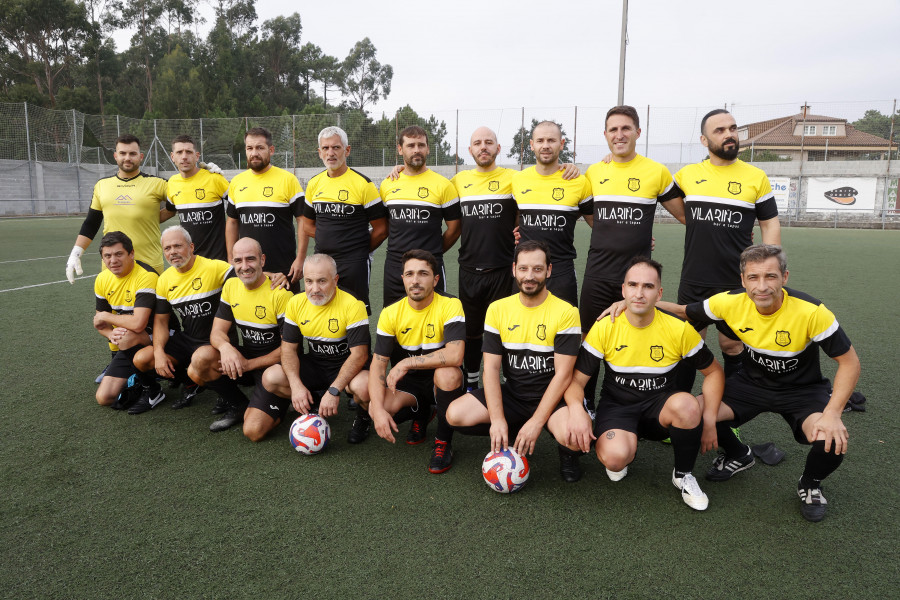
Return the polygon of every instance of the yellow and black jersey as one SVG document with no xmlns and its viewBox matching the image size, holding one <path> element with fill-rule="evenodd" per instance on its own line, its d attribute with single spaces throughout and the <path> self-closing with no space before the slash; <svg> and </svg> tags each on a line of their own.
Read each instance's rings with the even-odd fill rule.
<svg viewBox="0 0 900 600">
<path fill-rule="evenodd" d="M 366 260 L 370 251 L 369 222 L 386 217 L 386 211 L 378 191 L 370 179 L 355 170 L 349 169 L 339 177 L 329 177 L 328 172 L 324 171 L 313 177 L 307 185 L 304 216 L 316 223 L 316 252 L 328 254 L 337 261 L 348 260 Z"/>
<path fill-rule="evenodd" d="M 382 181 L 380 191 L 389 219 L 388 254 L 399 260 L 403 253 L 411 249 L 425 249 L 439 259 L 443 254 L 442 221 L 453 221 L 462 218 L 459 203 L 455 188 L 449 180 L 431 170 L 427 170 L 423 173 L 410 176 L 402 171 L 398 179 L 393 181 L 387 178 Z"/>
<path fill-rule="evenodd" d="M 512 192 L 512 178 L 514 171 L 508 168 L 499 167 L 484 173 L 474 169 L 458 172 L 451 180 L 459 197 L 461 209 L 461 242 L 459 250 L 459 264 L 473 269 L 484 269 L 507 268 L 512 264 L 515 244 L 512 232 L 516 225 L 517 207 Z"/>
<path fill-rule="evenodd" d="M 226 279 L 234 276 L 233 268 L 226 262 L 195 255 L 193 266 L 187 272 L 181 273 L 174 267 L 170 267 L 159 277 L 156 287 L 156 312 L 160 314 L 176 314 L 180 321 L 183 333 L 196 344 L 208 344 L 213 321 L 219 306 L 222 289 Z"/>
<path fill-rule="evenodd" d="M 591 187 L 586 177 L 582 175 L 570 180 L 563 179 L 561 171 L 557 171 L 547 176 L 539 174 L 534 166 L 523 171 L 515 172 L 512 178 L 513 193 L 520 214 L 519 229 L 522 241 L 531 240 L 541 240 L 549 245 L 552 264 L 565 268 L 561 263 L 572 263 L 576 257 L 574 242 L 574 231 L 577 220 L 583 215 L 590 215 L 592 211 L 592 198 Z"/>
<path fill-rule="evenodd" d="M 304 200 L 303 190 L 295 175 L 272 165 L 265 173 L 258 174 L 251 170 L 244 171 L 233 178 L 227 191 L 226 215 L 239 221 L 239 237 L 251 237 L 259 242 L 266 257 L 266 271 L 287 273 L 297 255 L 297 236 L 295 230 L 295 220 L 302 215 Z"/>
<path fill-rule="evenodd" d="M 267 276 L 261 286 L 249 291 L 237 277 L 227 280 L 224 284 L 216 317 L 234 323 L 241 335 L 245 355 L 251 357 L 263 356 L 280 347 L 281 341 L 281 332 L 286 308 L 292 294 L 283 288 L 271 289 L 271 281 Z"/>
<path fill-rule="evenodd" d="M 483 352 L 502 356 L 506 384 L 515 396 L 531 403 L 539 403 L 555 372 L 554 353 L 574 356 L 578 354 L 581 337 L 581 328 L 578 310 L 568 303 L 550 293 L 541 305 L 534 307 L 527 307 L 522 304 L 518 294 L 490 303 L 485 318 Z"/>
<path fill-rule="evenodd" d="M 652 229 L 657 202 L 666 202 L 682 196 L 682 192 L 674 182 L 669 170 L 663 165 L 638 154 L 633 160 L 626 162 L 596 163 L 587 169 L 585 176 L 591 184 L 593 199 L 593 223 L 590 246 L 587 262 L 587 271 L 598 279 L 618 283 L 622 281 L 629 260 L 636 256 L 651 256 Z"/>
<path fill-rule="evenodd" d="M 96 277 L 94 288 L 96 299 L 96 311 L 101 312 L 110 312 L 114 314 L 125 315 L 133 314 L 135 308 L 148 308 L 153 311 L 155 304 L 155 293 L 158 277 L 157 273 L 150 265 L 136 260 L 131 271 L 122 277 L 117 277 L 108 270 L 104 270 Z M 118 347 L 110 342 L 109 347 L 113 351 L 117 351 Z M 152 323 L 152 315 L 147 327 L 149 333 Z"/>
<path fill-rule="evenodd" d="M 413 308 L 406 297 L 383 309 L 378 320 L 374 354 L 390 357 L 393 365 L 407 357 L 428 354 L 442 348 L 450 341 L 465 340 L 465 319 L 461 303 L 457 298 L 435 291 L 433 302 L 423 309 L 419 310 Z M 412 370 L 405 376 L 420 379 L 433 378 L 433 370 Z"/>
<path fill-rule="evenodd" d="M 699 370 L 705 369 L 716 359 L 694 328 L 688 323 L 657 309 L 650 325 L 641 328 L 631 325 L 624 313 L 613 322 L 607 317 L 593 324 L 582 345 L 575 368 L 588 376 L 598 373 L 600 366 L 604 365 L 602 394 L 621 402 L 640 402 L 658 394 L 675 391 L 675 367 L 682 361 Z"/>
<path fill-rule="evenodd" d="M 326 305 L 318 306 L 308 300 L 305 292 L 292 297 L 287 306 L 283 331 L 284 341 L 301 345 L 306 340 L 308 350 L 304 358 L 312 361 L 317 367 L 329 372 L 340 368 L 350 354 L 350 348 L 364 345 L 368 348 L 370 344 L 369 323 L 365 305 L 350 294 L 337 288 L 334 297 Z"/>
<path fill-rule="evenodd" d="M 768 178 L 762 170 L 738 160 L 733 164 L 725 166 L 712 165 L 709 160 L 683 167 L 674 176 L 676 183 L 684 193 L 686 228 L 684 257 L 681 280 L 685 282 L 710 287 L 731 288 L 740 286 L 739 258 L 742 251 L 752 244 L 752 230 L 756 220 L 767 220 L 778 216 L 777 207 Z"/>
<path fill-rule="evenodd" d="M 168 179 L 166 208 L 177 212 L 181 224 L 191 235 L 195 254 L 211 259 L 227 260 L 225 237 L 225 205 L 229 183 L 222 174 L 215 174 L 201 168 L 195 175 L 186 179 L 181 173 L 177 173 Z"/>
<path fill-rule="evenodd" d="M 103 234 L 113 231 L 122 231 L 131 239 L 135 250 L 135 258 L 149 265 L 160 274 L 163 269 L 163 259 L 160 241 L 160 227 L 159 223 L 161 204 L 165 201 L 167 183 L 165 179 L 139 172 L 134 178 L 122 179 L 117 175 L 100 179 L 94 186 L 90 209 L 103 212 Z"/>
<path fill-rule="evenodd" d="M 835 358 L 848 352 L 852 344 L 833 314 L 818 300 L 808 295 L 789 288 L 783 288 L 783 304 L 773 315 L 763 315 L 758 312 L 754 303 L 743 289 L 717 294 L 704 301 L 687 305 L 686 314 L 693 323 L 704 324 L 723 320 L 747 349 L 748 353 L 743 362 L 743 372 L 756 384 L 764 388 L 781 389 L 821 383 L 824 379 L 821 372 L 818 348 L 822 348 L 829 357 Z"/>
</svg>

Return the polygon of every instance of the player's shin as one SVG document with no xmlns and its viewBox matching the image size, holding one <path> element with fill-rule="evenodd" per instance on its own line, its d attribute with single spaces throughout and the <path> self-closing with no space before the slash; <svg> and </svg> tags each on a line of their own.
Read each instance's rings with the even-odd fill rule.
<svg viewBox="0 0 900 600">
<path fill-rule="evenodd" d="M 833 443 L 830 452 L 825 451 L 825 440 L 818 440 L 813 443 L 807 457 L 805 467 L 801 481 L 805 487 L 817 488 L 822 480 L 824 479 L 839 467 L 842 462 L 845 455 L 836 453 Z"/>
<path fill-rule="evenodd" d="M 673 426 L 669 426 L 668 430 L 674 455 L 674 464 L 676 476 L 680 477 L 687 473 L 692 472 L 701 446 L 702 424 L 694 428 L 690 429 L 684 429 Z"/>
</svg>

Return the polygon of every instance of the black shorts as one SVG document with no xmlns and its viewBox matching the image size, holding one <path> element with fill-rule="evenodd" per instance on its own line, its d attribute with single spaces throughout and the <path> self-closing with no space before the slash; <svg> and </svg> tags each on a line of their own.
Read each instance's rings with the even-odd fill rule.
<svg viewBox="0 0 900 600">
<path fill-rule="evenodd" d="M 547 281 L 547 289 L 556 296 L 568 302 L 577 308 L 578 304 L 578 297 L 577 278 L 573 263 L 570 261 L 552 265 L 551 277 Z"/>
<path fill-rule="evenodd" d="M 504 415 L 507 423 L 509 439 L 514 439 L 523 425 L 533 416 L 537 409 L 539 403 L 533 403 L 522 400 L 512 393 L 505 384 L 501 384 L 501 390 Z M 487 407 L 485 392 L 484 388 L 478 388 L 470 392 L 481 404 Z M 566 406 L 565 400 L 561 400 L 551 413 L 552 414 Z"/>
<path fill-rule="evenodd" d="M 369 298 L 369 292 L 370 278 L 372 259 L 370 254 L 365 259 L 359 260 L 341 261 L 337 261 L 338 287 L 362 301 L 366 305 L 367 314 L 371 315 L 371 310 Z"/>
<path fill-rule="evenodd" d="M 132 375 L 138 373 L 133 363 L 134 355 L 146 345 L 137 345 L 125 350 L 118 350 L 113 356 L 105 372 L 105 377 L 110 377 L 127 379 Z"/>
<path fill-rule="evenodd" d="M 678 304 L 686 305 L 697 302 L 701 302 L 719 293 L 731 291 L 740 288 L 740 284 L 733 286 L 704 286 L 682 281 L 679 286 L 678 293 Z M 717 321 L 715 324 L 717 330 L 731 339 L 736 340 L 739 339 L 723 321 Z"/>
<path fill-rule="evenodd" d="M 461 265 L 459 269 L 458 286 L 459 296 L 466 319 L 466 338 L 477 338 L 483 335 L 485 316 L 489 304 L 497 300 L 508 297 L 517 292 L 517 286 L 510 267 L 490 269 L 475 269 Z"/>
<path fill-rule="evenodd" d="M 422 379 L 410 377 L 408 374 L 398 382 L 396 386 L 397 390 L 412 395 L 416 400 L 416 405 L 411 408 L 412 412 L 417 413 L 422 410 L 425 411 L 424 415 L 430 415 L 430 408 L 435 405 L 434 387 L 433 378 Z"/>
<path fill-rule="evenodd" d="M 291 398 L 282 398 L 273 393 L 267 391 L 262 384 L 262 376 L 265 369 L 257 369 L 246 373 L 236 380 L 238 384 L 248 386 L 252 385 L 254 388 L 249 399 L 248 408 L 254 408 L 265 413 L 273 419 L 277 421 L 282 419 L 291 405 Z"/>
<path fill-rule="evenodd" d="M 583 280 L 579 308 L 582 330 L 586 334 L 593 325 L 599 315 L 614 303 L 622 300 L 622 281 L 615 282 L 599 279 L 586 273 Z"/>
<path fill-rule="evenodd" d="M 193 354 L 199 347 L 210 344 L 207 342 L 195 342 L 179 331 L 170 332 L 170 336 L 164 348 L 164 352 L 175 360 L 178 367 L 185 369 L 189 366 Z"/>
<path fill-rule="evenodd" d="M 649 440 L 662 440 L 670 437 L 668 430 L 659 423 L 659 416 L 667 400 L 677 392 L 673 391 L 668 391 L 652 395 L 643 401 L 622 403 L 602 393 L 597 405 L 596 416 L 594 426 L 594 434 L 598 438 L 606 432 L 612 429 L 624 430 Z"/>
<path fill-rule="evenodd" d="M 738 372 L 727 379 L 722 401 L 735 413 L 735 422 L 738 426 L 751 420 L 762 412 L 773 412 L 781 415 L 791 428 L 795 439 L 799 444 L 810 444 L 802 430 L 802 424 L 811 414 L 822 412 L 827 405 L 831 396 L 831 384 L 827 379 L 812 385 L 784 390 L 775 390 L 759 387 L 749 380 L 743 372 Z"/>
<path fill-rule="evenodd" d="M 385 258 L 383 284 L 383 307 L 389 306 L 407 295 L 403 284 L 402 275 L 402 271 L 403 267 L 401 257 L 395 257 L 389 254 Z M 435 288 L 439 292 L 445 292 L 445 273 L 443 259 L 442 257 L 435 257 L 437 261 L 439 273 L 440 277 Z"/>
</svg>

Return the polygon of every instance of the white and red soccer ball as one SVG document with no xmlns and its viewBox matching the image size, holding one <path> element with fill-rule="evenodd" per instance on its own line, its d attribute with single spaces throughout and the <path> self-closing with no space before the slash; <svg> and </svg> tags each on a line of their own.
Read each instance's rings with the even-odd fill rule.
<svg viewBox="0 0 900 600">
<path fill-rule="evenodd" d="M 306 455 L 312 455 L 321 452 L 327 445 L 331 436 L 330 426 L 325 419 L 317 414 L 307 414 L 299 416 L 292 424 L 289 431 L 289 440 L 295 450 Z"/>
<path fill-rule="evenodd" d="M 525 456 L 521 456 L 511 447 L 499 452 L 489 452 L 483 461 L 482 472 L 485 481 L 490 488 L 500 493 L 512 493 L 522 488 L 528 480 L 530 470 L 528 462 Z"/>
</svg>

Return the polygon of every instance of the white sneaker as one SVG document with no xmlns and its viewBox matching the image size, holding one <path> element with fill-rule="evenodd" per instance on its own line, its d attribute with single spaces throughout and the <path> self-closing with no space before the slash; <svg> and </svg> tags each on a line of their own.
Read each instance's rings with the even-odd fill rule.
<svg viewBox="0 0 900 600">
<path fill-rule="evenodd" d="M 700 489 L 699 484 L 693 474 L 688 473 L 681 477 L 677 477 L 673 468 L 672 480 L 673 484 L 681 491 L 682 497 L 685 503 L 692 508 L 699 511 L 706 510 L 709 503 L 707 495 Z"/>
<path fill-rule="evenodd" d="M 627 475 L 628 469 L 628 465 L 620 471 L 613 471 L 607 468 L 606 471 L 607 475 L 611 481 L 616 482 L 620 481 Z"/>
</svg>

